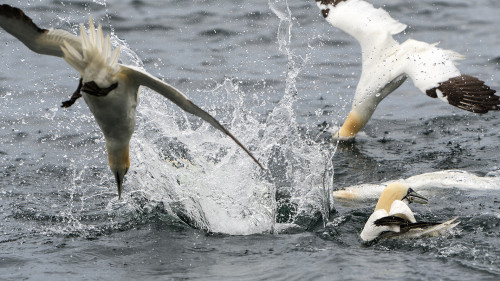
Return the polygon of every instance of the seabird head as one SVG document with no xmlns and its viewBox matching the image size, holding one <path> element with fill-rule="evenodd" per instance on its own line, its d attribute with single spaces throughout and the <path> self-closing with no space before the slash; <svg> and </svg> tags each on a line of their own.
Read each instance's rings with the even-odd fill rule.
<svg viewBox="0 0 500 281">
<path fill-rule="evenodd" d="M 399 182 L 397 182 L 388 185 L 381 194 L 376 206 L 374 210 L 384 209 L 389 213 L 392 203 L 396 200 L 400 200 L 407 204 L 414 202 L 417 203 L 426 204 L 428 203 L 428 199 L 414 191 L 414 190 L 407 185 Z"/>
<path fill-rule="evenodd" d="M 369 119 L 371 115 L 366 118 L 362 112 L 357 110 L 352 110 L 349 114 L 341 128 L 337 132 L 333 134 L 333 138 L 342 141 L 349 141 L 354 140 L 354 138 L 361 129 L 362 129 Z"/>
</svg>

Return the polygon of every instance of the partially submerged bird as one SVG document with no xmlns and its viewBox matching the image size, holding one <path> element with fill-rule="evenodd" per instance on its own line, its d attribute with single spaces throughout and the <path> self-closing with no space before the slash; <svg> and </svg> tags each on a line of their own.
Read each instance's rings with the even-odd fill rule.
<svg viewBox="0 0 500 281">
<path fill-rule="evenodd" d="M 88 34 L 82 23 L 80 27 L 80 37 L 63 30 L 55 29 L 48 30 L 40 28 L 20 9 L 4 4 L 0 7 L 0 26 L 19 40 L 36 53 L 61 57 L 80 73 L 81 77 L 78 88 L 72 96 L 70 100 L 63 102 L 63 107 L 69 107 L 82 95 L 105 137 L 107 151 L 110 168 L 115 177 L 118 189 L 118 195 L 121 196 L 123 179 L 130 166 L 129 153 L 129 143 L 135 127 L 137 99 L 140 86 L 145 86 L 157 92 L 170 100 L 182 109 L 201 118 L 230 137 L 262 168 L 259 162 L 236 138 L 208 113 L 190 101 L 177 89 L 136 67 L 119 64 L 120 46 L 112 50 L 109 34 L 105 38 L 100 24 L 96 29 L 90 17 Z"/>
<path fill-rule="evenodd" d="M 407 204 L 414 202 L 424 204 L 428 204 L 428 199 L 417 193 L 407 185 L 397 182 L 387 186 L 382 193 L 373 212 L 366 223 L 360 235 L 361 239 L 366 242 L 377 239 L 392 238 L 412 238 L 430 236 L 436 236 L 441 234 L 456 226 L 459 222 L 455 223 L 456 217 L 443 223 L 429 222 L 417 222 L 411 210 Z"/>
<path fill-rule="evenodd" d="M 495 95 L 496 91 L 485 85 L 483 81 L 468 75 L 462 75 L 455 65 L 455 61 L 464 58 L 455 51 L 440 49 L 436 45 L 410 39 L 401 44 L 394 40 L 392 36 L 401 32 L 406 29 L 406 25 L 401 23 L 394 19 L 383 9 L 375 9 L 373 5 L 361 0 L 315 0 L 323 16 L 329 23 L 354 37 L 360 43 L 362 51 L 362 71 L 360 80 L 357 86 L 351 110 L 339 131 L 334 134 L 335 139 L 348 140 L 353 139 L 369 120 L 380 102 L 402 84 L 409 76 L 417 88 L 432 98 L 438 98 L 461 109 L 476 113 L 485 113 L 491 110 L 500 110 L 500 97 Z"/>
<path fill-rule="evenodd" d="M 414 175 L 405 179 L 390 180 L 386 182 L 372 184 L 368 183 L 350 186 L 338 189 L 332 192 L 332 197 L 339 202 L 348 202 L 372 200 L 378 198 L 386 186 L 394 182 L 401 182 L 411 186 L 415 190 L 426 190 L 430 192 L 437 192 L 442 189 L 455 188 L 469 190 L 479 190 L 500 189 L 500 181 L 498 177 L 492 176 L 479 176 L 469 172 L 460 170 L 444 170 Z"/>
</svg>

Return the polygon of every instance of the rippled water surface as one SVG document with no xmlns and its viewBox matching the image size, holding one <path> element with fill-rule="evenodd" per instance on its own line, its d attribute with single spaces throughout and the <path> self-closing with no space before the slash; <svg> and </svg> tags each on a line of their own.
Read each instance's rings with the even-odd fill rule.
<svg viewBox="0 0 500 281">
<path fill-rule="evenodd" d="M 108 280 L 191 279 L 214 280 L 356 280 L 363 279 L 404 280 L 497 280 L 500 276 L 500 132 L 498 112 L 480 115 L 464 112 L 421 94 L 409 81 L 381 103 L 368 125 L 354 143 L 336 145 L 328 133 L 346 117 L 361 70 L 360 48 L 354 39 L 325 23 L 313 1 L 292 0 L 232 1 L 5 1 L 22 9 L 41 27 L 67 29 L 77 34 L 79 22 L 87 22 L 90 13 L 112 36 L 113 43 L 123 45 L 121 62 L 139 66 L 177 87 L 231 130 L 271 172 L 264 173 L 227 138 L 193 116 L 189 116 L 150 90 L 141 90 L 137 127 L 131 145 L 131 168 L 125 180 L 123 201 L 117 199 L 114 179 L 107 165 L 104 140 L 83 99 L 67 110 L 58 107 L 76 88 L 79 75 L 61 59 L 35 54 L 11 36 L 0 30 L 0 201 L 0 279 L 11 280 Z M 396 38 L 401 41 L 411 38 L 436 43 L 466 55 L 459 67 L 463 73 L 477 76 L 493 88 L 499 89 L 500 37 L 498 33 L 500 2 L 491 0 L 469 1 L 375 0 L 372 4 L 386 8 L 392 16 L 410 27 Z M 384 241 L 364 246 L 358 236 L 375 203 L 373 198 L 358 202 L 341 202 L 328 196 L 333 189 L 361 184 L 372 184 L 448 169 L 465 170 L 487 181 L 486 186 L 478 180 L 434 181 L 421 192 L 430 198 L 431 205 L 412 207 L 418 220 L 445 220 L 457 216 L 461 222 L 450 234 L 436 238 Z"/>
</svg>

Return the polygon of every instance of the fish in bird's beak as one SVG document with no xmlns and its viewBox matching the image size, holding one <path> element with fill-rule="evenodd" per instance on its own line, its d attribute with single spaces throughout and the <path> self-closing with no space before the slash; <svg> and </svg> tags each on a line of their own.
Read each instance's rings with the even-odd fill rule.
<svg viewBox="0 0 500 281">
<path fill-rule="evenodd" d="M 409 188 L 407 193 L 403 199 L 403 200 L 407 199 L 409 203 L 415 202 L 416 203 L 424 204 L 428 204 L 429 202 L 429 200 L 423 196 L 414 191 L 412 188 Z"/>
</svg>

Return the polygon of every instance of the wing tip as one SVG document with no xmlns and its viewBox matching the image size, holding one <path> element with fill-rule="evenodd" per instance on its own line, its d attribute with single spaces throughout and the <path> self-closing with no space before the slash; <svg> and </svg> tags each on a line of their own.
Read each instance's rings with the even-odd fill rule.
<svg viewBox="0 0 500 281">
<path fill-rule="evenodd" d="M 427 95 L 433 98 L 439 97 L 448 102 L 449 104 L 464 110 L 480 114 L 486 113 L 489 111 L 495 111 L 500 110 L 500 97 L 496 95 L 495 96 L 496 90 L 492 89 L 481 80 L 475 77 L 468 75 L 461 75 L 449 79 L 446 81 L 439 83 L 437 87 L 426 90 Z"/>
<path fill-rule="evenodd" d="M 30 17 L 27 16 L 21 9 L 11 6 L 7 4 L 4 4 L 0 5 L 0 16 L 2 16 L 11 19 L 19 20 L 25 23 L 31 27 L 37 32 L 39 33 L 43 33 L 48 31 L 47 29 L 43 29 L 37 26 Z"/>
</svg>

